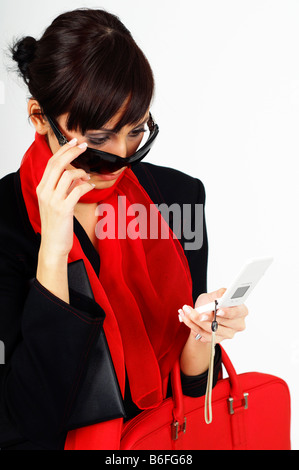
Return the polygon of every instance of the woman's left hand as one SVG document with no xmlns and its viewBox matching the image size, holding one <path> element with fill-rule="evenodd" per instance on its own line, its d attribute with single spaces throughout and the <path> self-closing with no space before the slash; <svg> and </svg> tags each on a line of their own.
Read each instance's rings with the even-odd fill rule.
<svg viewBox="0 0 299 470">
<path fill-rule="evenodd" d="M 248 314 L 248 308 L 243 304 L 235 307 L 222 308 L 217 311 L 217 316 L 218 328 L 216 334 L 216 342 L 219 343 L 225 339 L 232 339 L 236 333 L 245 330 L 245 319 Z M 190 328 L 192 335 L 202 342 L 211 342 L 212 333 L 211 329 L 211 325 L 214 316 L 214 312 L 199 313 L 190 306 L 185 305 L 179 312 L 180 319 Z M 222 296 L 226 289 L 220 289 L 214 292 L 202 294 L 198 297 L 195 304 L 195 308 L 211 302 Z"/>
</svg>

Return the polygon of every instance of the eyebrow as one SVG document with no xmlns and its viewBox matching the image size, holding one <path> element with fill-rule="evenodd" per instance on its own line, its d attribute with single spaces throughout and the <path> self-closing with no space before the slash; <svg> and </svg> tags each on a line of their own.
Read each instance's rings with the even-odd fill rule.
<svg viewBox="0 0 299 470">
<path fill-rule="evenodd" d="M 85 135 L 86 137 L 90 137 L 95 136 L 100 132 L 113 133 L 118 133 L 113 129 L 100 128 L 99 130 L 95 131 L 87 131 L 87 133 Z M 131 130 L 133 130 L 140 127 L 148 122 L 148 121 L 150 117 L 149 114 L 145 119 L 145 120 L 140 123 Z"/>
</svg>

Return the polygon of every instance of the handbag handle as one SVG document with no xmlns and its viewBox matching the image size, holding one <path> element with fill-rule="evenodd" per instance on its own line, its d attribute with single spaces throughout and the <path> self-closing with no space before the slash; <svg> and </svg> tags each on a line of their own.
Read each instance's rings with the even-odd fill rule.
<svg viewBox="0 0 299 470">
<path fill-rule="evenodd" d="M 183 397 L 181 381 L 180 368 L 180 364 L 178 359 L 174 365 L 171 371 L 171 378 L 172 392 L 174 404 L 173 411 L 173 416 L 174 420 L 173 425 L 173 439 L 177 439 L 179 431 L 185 432 L 186 425 L 186 421 L 184 415 Z M 233 400 L 243 400 L 245 395 L 242 390 L 238 378 L 238 376 L 232 363 L 227 354 L 221 345 L 219 345 L 221 349 L 222 362 L 228 374 L 230 385 L 230 396 L 233 404 Z M 233 414 L 234 412 L 231 404 L 230 413 Z"/>
<path fill-rule="evenodd" d="M 221 345 L 220 346 L 221 348 L 222 362 L 228 374 L 231 387 L 231 393 L 232 398 L 236 399 L 240 399 L 240 397 L 243 397 L 243 392 L 240 385 L 236 371 L 229 357 Z"/>
<path fill-rule="evenodd" d="M 184 416 L 184 412 L 183 397 L 181 380 L 180 365 L 179 359 L 177 360 L 174 365 L 171 371 L 170 378 L 171 376 L 172 395 L 174 404 L 172 412 L 173 412 L 172 435 L 173 441 L 178 439 L 179 432 L 186 432 L 186 420 Z"/>
</svg>

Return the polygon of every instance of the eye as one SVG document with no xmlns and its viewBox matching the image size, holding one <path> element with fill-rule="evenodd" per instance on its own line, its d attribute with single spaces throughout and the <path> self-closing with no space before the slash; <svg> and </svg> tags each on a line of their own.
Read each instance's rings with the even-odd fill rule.
<svg viewBox="0 0 299 470">
<path fill-rule="evenodd" d="M 130 132 L 130 135 L 133 137 L 137 137 L 142 134 L 146 132 L 146 129 L 142 128 L 138 129 L 136 129 Z"/>
<path fill-rule="evenodd" d="M 109 137 L 108 136 L 104 137 L 95 139 L 89 138 L 89 141 L 91 145 L 98 146 L 102 145 L 108 141 L 109 139 Z"/>
</svg>

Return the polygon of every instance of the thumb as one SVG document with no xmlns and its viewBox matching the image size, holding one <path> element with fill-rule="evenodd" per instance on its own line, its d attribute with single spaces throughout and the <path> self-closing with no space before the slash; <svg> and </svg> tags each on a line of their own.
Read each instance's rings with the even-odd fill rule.
<svg viewBox="0 0 299 470">
<path fill-rule="evenodd" d="M 217 298 L 221 298 L 223 296 L 227 289 L 225 288 L 221 288 L 217 290 L 212 293 L 214 295 L 216 296 L 211 300 L 215 300 Z"/>
<path fill-rule="evenodd" d="M 196 305 L 194 306 L 198 307 L 206 304 L 212 302 L 218 298 L 222 297 L 225 292 L 228 289 L 224 288 L 221 288 L 217 290 L 209 293 L 206 293 L 202 294 L 197 298 L 196 303 Z"/>
</svg>

